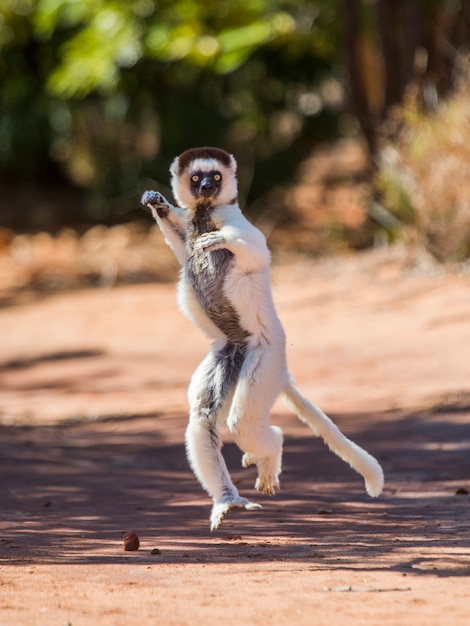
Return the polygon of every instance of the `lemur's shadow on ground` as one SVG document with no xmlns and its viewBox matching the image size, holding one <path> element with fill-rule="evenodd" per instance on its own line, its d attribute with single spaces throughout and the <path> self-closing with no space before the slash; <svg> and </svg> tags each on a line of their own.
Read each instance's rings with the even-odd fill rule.
<svg viewBox="0 0 470 626">
<path fill-rule="evenodd" d="M 362 480 L 290 415 L 276 420 L 285 430 L 284 466 L 280 493 L 272 499 L 254 493 L 255 468 L 240 468 L 241 453 L 231 442 L 223 448 L 227 463 L 241 494 L 265 505 L 258 512 L 232 511 L 217 532 L 209 532 L 210 503 L 188 468 L 183 446 L 184 416 L 144 415 L 54 426 L 1 426 L 0 431 L 2 490 L 0 509 L 0 562 L 14 564 L 43 563 L 124 563 L 247 562 L 286 561 L 286 568 L 295 568 L 295 562 L 309 563 L 313 569 L 360 568 L 366 557 L 368 569 L 391 569 L 449 576 L 470 575 L 469 541 L 470 441 L 469 407 L 445 407 L 439 411 L 332 416 L 345 433 L 376 456 L 383 465 L 386 477 L 385 493 L 374 501 L 364 493 Z M 122 534 L 134 529 L 142 539 L 139 552 L 123 552 Z"/>
</svg>

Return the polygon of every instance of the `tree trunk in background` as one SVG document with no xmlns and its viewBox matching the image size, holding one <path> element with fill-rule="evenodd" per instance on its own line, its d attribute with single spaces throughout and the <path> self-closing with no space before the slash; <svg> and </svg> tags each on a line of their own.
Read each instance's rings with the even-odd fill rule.
<svg viewBox="0 0 470 626">
<path fill-rule="evenodd" d="M 431 7 L 426 0 L 376 0 L 375 6 L 366 5 L 360 0 L 344 0 L 342 7 L 344 38 L 345 64 L 348 73 L 350 110 L 356 117 L 372 154 L 376 152 L 378 146 L 380 130 L 392 107 L 401 103 L 409 86 L 415 84 L 424 110 L 433 110 L 441 98 L 449 92 L 467 71 L 466 55 L 470 53 L 470 0 L 462 0 L 453 4 L 437 4 Z M 382 104 L 379 111 L 372 110 L 363 73 L 364 69 L 358 52 L 362 39 L 376 42 L 376 52 L 381 56 L 383 66 L 382 87 L 383 91 Z M 363 25 L 363 16 L 366 9 L 374 12 L 376 32 L 367 32 Z"/>
<path fill-rule="evenodd" d="M 345 58 L 345 65 L 348 73 L 350 106 L 352 114 L 356 117 L 372 154 L 376 152 L 376 131 L 377 123 L 370 111 L 367 96 L 361 62 L 359 54 L 359 47 L 361 32 L 361 4 L 360 0 L 343 0 L 343 23 Z"/>
</svg>

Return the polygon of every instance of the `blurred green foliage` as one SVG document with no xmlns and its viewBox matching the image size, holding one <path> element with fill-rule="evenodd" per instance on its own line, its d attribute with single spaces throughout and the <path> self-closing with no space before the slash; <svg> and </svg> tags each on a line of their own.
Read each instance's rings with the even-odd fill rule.
<svg viewBox="0 0 470 626">
<path fill-rule="evenodd" d="M 470 158 L 460 143 L 445 144 L 450 122 L 442 113 L 442 106 L 462 82 L 468 84 L 468 51 L 470 47 L 470 0 L 0 0 L 0 225 L 38 229 L 70 224 L 127 220 L 139 212 L 139 193 L 152 186 L 168 194 L 168 168 L 174 156 L 192 145 L 216 145 L 233 152 L 238 161 L 241 200 L 273 222 L 283 216 L 294 222 L 295 214 L 284 191 L 316 145 L 349 133 L 362 137 L 370 152 L 372 166 L 359 173 L 371 185 L 375 165 L 380 170 L 375 178 L 375 197 L 369 202 L 364 241 L 373 241 L 374 228 L 385 230 L 392 239 L 408 225 L 421 229 L 427 244 L 439 258 L 467 258 L 470 254 L 469 238 L 456 236 L 467 228 L 468 188 L 462 182 L 459 198 L 432 192 L 440 207 L 426 212 L 422 201 L 433 182 L 425 173 L 445 170 L 431 162 L 429 155 L 460 172 L 467 172 Z M 412 121 L 395 116 L 393 110 L 412 95 L 417 106 Z M 468 110 L 469 92 L 460 88 L 460 112 Z M 388 162 L 383 148 L 401 156 Z M 404 142 L 403 125 L 412 141 Z"/>
<path fill-rule="evenodd" d="M 242 193 L 254 200 L 275 183 L 281 183 L 293 175 L 295 166 L 317 141 L 337 136 L 338 108 L 343 96 L 339 82 L 341 49 L 336 1 L 268 0 L 135 0 L 0 0 L 0 179 L 73 184 L 87 192 L 86 211 L 96 219 L 105 219 L 110 212 L 125 213 L 135 206 L 135 197 L 150 179 L 168 182 L 168 167 L 173 156 L 193 145 L 220 145 L 237 154 Z M 256 164 L 256 180 L 251 178 Z"/>
</svg>

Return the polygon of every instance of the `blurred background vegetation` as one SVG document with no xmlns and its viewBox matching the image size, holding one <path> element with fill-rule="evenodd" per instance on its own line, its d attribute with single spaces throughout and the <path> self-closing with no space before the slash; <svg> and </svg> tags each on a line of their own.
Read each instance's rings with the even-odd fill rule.
<svg viewBox="0 0 470 626">
<path fill-rule="evenodd" d="M 16 259 L 25 254 L 28 233 L 45 232 L 70 244 L 94 226 L 133 223 L 131 231 L 118 230 L 122 248 L 136 245 L 136 219 L 147 233 L 151 223 L 138 205 L 141 191 L 154 187 L 168 194 L 168 166 L 175 155 L 193 145 L 218 145 L 233 153 L 238 160 L 241 201 L 270 237 L 272 245 L 317 254 L 336 248 L 363 248 L 405 235 L 425 246 L 438 260 L 464 260 L 470 256 L 470 186 L 467 175 L 470 163 L 470 93 L 468 87 L 468 59 L 470 44 L 470 0 L 153 0 L 0 0 L 0 227 L 0 247 L 10 246 L 14 234 L 23 233 Z M 96 239 L 105 238 L 105 231 L 95 230 Z"/>
</svg>

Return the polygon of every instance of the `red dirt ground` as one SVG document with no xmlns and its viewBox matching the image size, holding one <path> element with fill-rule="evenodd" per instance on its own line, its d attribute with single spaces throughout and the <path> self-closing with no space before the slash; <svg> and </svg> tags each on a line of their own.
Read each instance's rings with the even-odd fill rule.
<svg viewBox="0 0 470 626">
<path fill-rule="evenodd" d="M 186 415 L 186 389 L 191 373 L 207 349 L 207 340 L 176 310 L 174 285 L 147 285 L 60 293 L 49 297 L 14 300 L 0 311 L 0 432 L 2 491 L 0 510 L 0 623 L 4 626 L 84 626 L 266 624 L 462 626 L 470 620 L 470 287 L 468 280 L 407 259 L 392 250 L 321 262 L 301 262 L 274 268 L 274 296 L 287 333 L 289 365 L 305 395 L 318 402 L 347 434 L 381 460 L 386 474 L 386 491 L 377 501 L 368 498 L 358 477 L 278 403 L 272 417 L 285 431 L 285 450 L 281 492 L 273 498 L 258 497 L 253 490 L 256 470 L 240 468 L 241 455 L 227 435 L 224 453 L 241 493 L 264 504 L 261 512 L 232 511 L 217 532 L 209 532 L 210 502 L 187 467 L 183 444 Z M 139 551 L 123 552 L 123 535 L 133 529 L 140 537 Z"/>
</svg>

